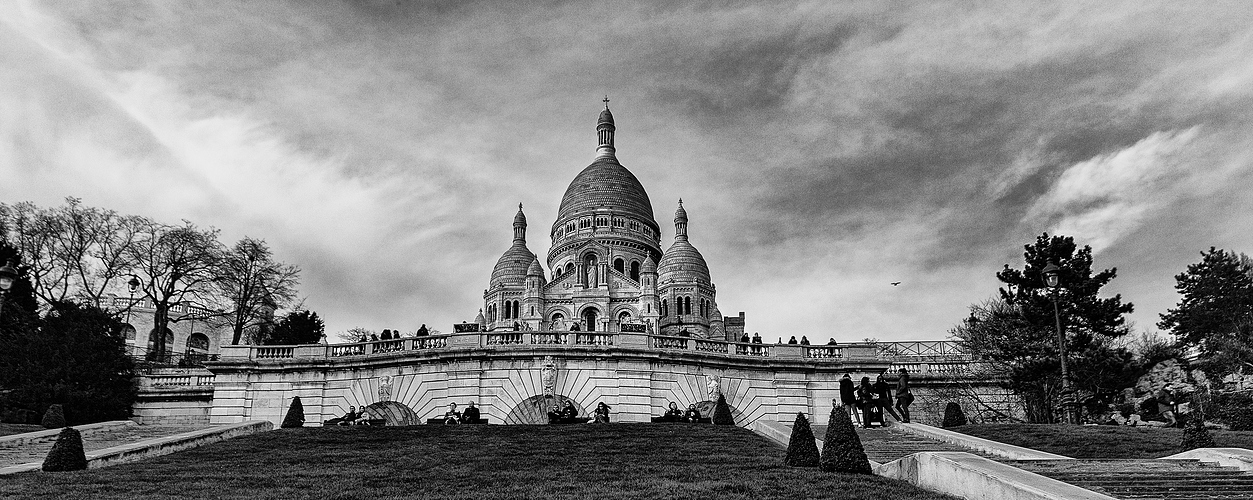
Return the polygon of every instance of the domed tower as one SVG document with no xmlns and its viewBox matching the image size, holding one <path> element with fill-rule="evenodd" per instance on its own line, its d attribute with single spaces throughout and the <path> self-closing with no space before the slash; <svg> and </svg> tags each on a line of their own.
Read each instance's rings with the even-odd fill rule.
<svg viewBox="0 0 1253 500">
<path fill-rule="evenodd" d="M 525 294 L 528 270 L 531 263 L 536 261 L 537 257 L 527 248 L 525 238 L 527 223 L 520 203 L 519 210 L 513 219 L 513 243 L 500 258 L 493 269 L 488 289 L 484 293 L 484 317 L 487 330 L 510 328 L 521 321 L 521 300 Z"/>
<path fill-rule="evenodd" d="M 577 284 L 591 289 L 607 282 L 604 273 L 610 270 L 638 283 L 643 262 L 650 257 L 655 260 L 661 257 L 659 226 L 654 219 L 651 201 L 639 180 L 617 160 L 614 145 L 615 126 L 613 117 L 607 106 L 599 115 L 597 127 L 598 144 L 596 158 L 574 178 L 565 192 L 560 204 L 558 216 L 552 227 L 551 234 L 553 245 L 548 254 L 548 266 L 553 272 L 553 280 L 578 271 Z"/>
<path fill-rule="evenodd" d="M 672 335 L 686 332 L 690 335 L 708 338 L 710 333 L 711 320 L 716 310 L 715 291 L 706 261 L 697 249 L 689 243 L 687 233 L 688 217 L 680 199 L 674 220 L 676 229 L 675 242 L 663 255 L 657 266 L 658 294 L 661 304 L 660 333 Z"/>
<path fill-rule="evenodd" d="M 547 284 L 542 267 L 538 259 L 534 259 L 528 268 L 526 276 L 526 289 L 521 309 L 522 323 L 535 330 L 543 329 L 543 316 L 546 302 L 544 295 L 544 290 Z"/>
</svg>

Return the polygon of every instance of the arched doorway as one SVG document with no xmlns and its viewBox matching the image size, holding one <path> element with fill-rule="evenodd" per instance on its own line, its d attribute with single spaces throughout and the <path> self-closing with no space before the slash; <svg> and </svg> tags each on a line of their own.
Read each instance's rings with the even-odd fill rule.
<svg viewBox="0 0 1253 500">
<path fill-rule="evenodd" d="M 404 404 L 394 401 L 384 401 L 371 404 L 365 407 L 363 411 L 366 413 L 366 419 L 373 420 L 381 419 L 386 421 L 385 425 L 392 426 L 398 426 L 419 425 L 421 421 L 414 411 Z"/>
<path fill-rule="evenodd" d="M 598 311 L 595 309 L 590 307 L 584 311 L 583 318 L 586 327 L 585 331 L 591 332 L 596 331 L 596 325 L 598 317 Z"/>
<path fill-rule="evenodd" d="M 504 424 L 548 424 L 548 411 L 551 409 L 564 407 L 566 401 L 572 401 L 580 416 L 586 415 L 586 410 L 575 401 L 565 396 L 559 395 L 552 396 L 538 395 L 527 398 L 512 409 L 504 419 Z"/>
</svg>

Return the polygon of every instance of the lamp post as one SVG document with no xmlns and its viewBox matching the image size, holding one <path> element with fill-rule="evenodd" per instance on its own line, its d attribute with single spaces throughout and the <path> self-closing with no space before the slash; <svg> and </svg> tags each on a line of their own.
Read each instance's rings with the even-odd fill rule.
<svg viewBox="0 0 1253 500">
<path fill-rule="evenodd" d="M 1067 423 L 1075 423 L 1073 412 L 1068 400 L 1072 395 L 1067 359 L 1065 335 L 1061 327 L 1058 300 L 1059 289 L 1061 284 L 1060 273 L 1060 268 L 1052 262 L 1042 269 L 1044 283 L 1052 291 L 1051 296 L 1054 307 L 1055 324 L 1061 368 L 1062 386 L 1062 403 Z"/>
<path fill-rule="evenodd" d="M 126 323 L 129 325 L 130 314 L 134 304 L 134 294 L 142 284 L 137 276 L 131 275 L 131 279 L 127 283 L 130 296 L 127 309 Z"/>
<path fill-rule="evenodd" d="M 18 273 L 12 266 L 12 261 L 8 261 L 4 266 L 0 267 L 0 311 L 2 311 L 3 304 L 7 297 L 7 293 L 13 283 L 18 277 Z"/>
</svg>

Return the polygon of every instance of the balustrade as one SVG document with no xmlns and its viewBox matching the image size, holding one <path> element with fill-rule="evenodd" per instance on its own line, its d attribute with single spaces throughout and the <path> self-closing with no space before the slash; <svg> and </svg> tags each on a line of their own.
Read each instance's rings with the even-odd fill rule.
<svg viewBox="0 0 1253 500">
<path fill-rule="evenodd" d="M 281 359 L 294 357 L 294 347 L 286 347 L 280 346 L 278 347 L 257 347 L 255 351 L 255 357 L 259 359 Z"/>
<path fill-rule="evenodd" d="M 679 337 L 658 336 L 654 337 L 654 348 L 671 349 L 679 349 L 686 350 L 688 345 L 688 338 Z"/>
<path fill-rule="evenodd" d="M 330 346 L 329 353 L 330 357 L 335 357 L 361 355 L 365 354 L 365 344 L 343 344 L 341 345 L 336 345 Z"/>
<path fill-rule="evenodd" d="M 392 340 L 373 342 L 371 352 L 374 353 L 399 352 L 404 350 L 404 345 L 405 339 L 400 339 L 398 340 Z"/>
<path fill-rule="evenodd" d="M 827 359 L 839 359 L 843 357 L 842 351 L 839 347 L 831 346 L 804 346 L 804 358 Z"/>
<path fill-rule="evenodd" d="M 486 345 L 519 345 L 523 343 L 523 334 L 515 332 L 507 332 L 503 333 L 490 333 L 486 334 Z"/>
<path fill-rule="evenodd" d="M 728 353 L 728 344 L 725 342 L 700 339 L 695 340 L 695 348 L 697 351 L 708 352 Z"/>
<path fill-rule="evenodd" d="M 424 337 L 415 337 L 413 344 L 413 349 L 417 350 L 434 349 L 441 349 L 447 346 L 447 336 L 431 337 L 422 336 Z"/>
<path fill-rule="evenodd" d="M 575 336 L 575 345 L 610 346 L 615 345 L 614 336 L 616 335 L 607 333 L 577 333 Z"/>
<path fill-rule="evenodd" d="M 567 342 L 567 334 L 563 333 L 541 333 L 537 332 L 530 334 L 531 340 L 531 344 L 547 345 L 566 344 Z"/>
<path fill-rule="evenodd" d="M 757 343 L 749 344 L 737 343 L 735 346 L 735 355 L 752 356 L 769 357 L 769 349 L 766 345 Z"/>
</svg>

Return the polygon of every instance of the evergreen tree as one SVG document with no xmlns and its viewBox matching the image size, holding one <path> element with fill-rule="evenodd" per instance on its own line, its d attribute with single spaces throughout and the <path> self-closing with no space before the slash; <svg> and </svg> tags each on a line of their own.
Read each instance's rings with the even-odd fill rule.
<svg viewBox="0 0 1253 500">
<path fill-rule="evenodd" d="M 829 472 L 838 472 L 868 474 L 872 473 L 868 458 L 854 426 L 849 416 L 842 410 L 838 408 L 832 410 L 830 417 L 820 460 L 820 469 Z"/>
<path fill-rule="evenodd" d="M 47 429 L 52 429 L 65 427 L 66 423 L 62 407 L 60 404 L 51 404 L 41 420 L 41 425 Z"/>
<path fill-rule="evenodd" d="M 46 457 L 42 465 L 42 471 L 52 472 L 85 470 L 88 464 L 85 455 L 81 435 L 78 431 L 67 426 L 60 433 L 54 445 Z"/>
<path fill-rule="evenodd" d="M 324 322 L 318 316 L 316 312 L 303 310 L 292 312 L 285 316 L 274 328 L 265 339 L 262 339 L 262 343 L 268 345 L 288 345 L 315 344 L 320 342 L 324 332 Z"/>
<path fill-rule="evenodd" d="M 966 416 L 960 405 L 955 402 L 949 402 L 946 406 L 942 423 L 942 427 L 947 428 L 962 426 L 968 424 Z"/>
<path fill-rule="evenodd" d="M 785 458 L 785 465 L 799 467 L 815 467 L 819 465 L 820 456 L 810 424 L 804 414 L 798 412 L 797 417 L 794 423 Z"/>
<path fill-rule="evenodd" d="M 281 428 L 294 428 L 303 427 L 305 420 L 302 403 L 298 395 L 293 398 L 286 416 L 281 424 Z"/>
<path fill-rule="evenodd" d="M 719 394 L 711 419 L 712 423 L 718 425 L 735 425 L 732 413 L 723 395 Z"/>
<path fill-rule="evenodd" d="M 996 276 L 1005 286 L 999 289 L 999 298 L 971 308 L 971 315 L 949 333 L 965 342 L 970 352 L 991 361 L 992 375 L 1007 381 L 1006 386 L 1024 399 L 1029 422 L 1054 422 L 1061 392 L 1060 361 L 1054 313 L 1054 299 L 1065 336 L 1072 386 L 1085 404 L 1111 400 L 1122 388 L 1134 383 L 1138 368 L 1130 352 L 1117 344 L 1117 339 L 1128 332 L 1124 317 L 1134 309 L 1131 303 L 1123 303 L 1120 296 L 1099 297 L 1100 289 L 1116 277 L 1116 268 L 1093 272 L 1091 247 L 1078 248 L 1072 237 L 1042 235 L 1033 244 L 1024 246 L 1024 268 L 1016 269 L 1006 265 Z M 1059 266 L 1060 286 L 1055 291 L 1045 286 L 1042 270 L 1051 263 Z"/>
<path fill-rule="evenodd" d="M 1178 346 L 1186 348 L 1199 348 L 1202 353 L 1202 365 L 1212 374 L 1223 375 L 1238 370 L 1253 361 L 1253 347 L 1249 346 L 1253 338 L 1253 263 L 1245 256 L 1212 247 L 1208 252 L 1201 252 L 1202 261 L 1188 266 L 1186 271 L 1176 276 L 1176 288 L 1182 297 L 1176 307 L 1161 315 L 1158 327 L 1175 334 Z"/>
</svg>

